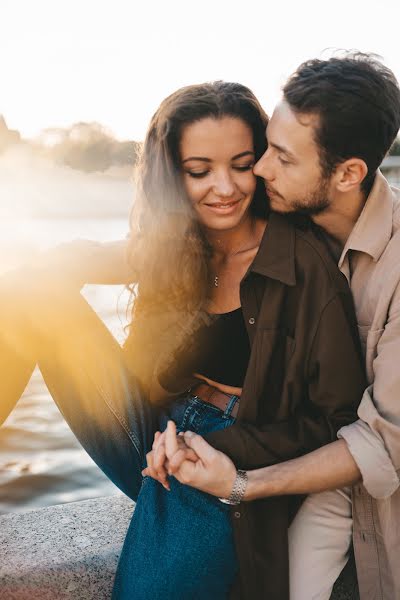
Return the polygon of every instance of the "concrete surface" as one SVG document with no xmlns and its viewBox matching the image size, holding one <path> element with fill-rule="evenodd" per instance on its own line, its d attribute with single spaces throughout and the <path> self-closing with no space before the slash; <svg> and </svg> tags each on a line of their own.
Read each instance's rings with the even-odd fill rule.
<svg viewBox="0 0 400 600">
<path fill-rule="evenodd" d="M 110 600 L 114 576 L 119 556 L 134 504 L 123 495 L 108 497 L 54 506 L 24 513 L 16 513 L 0 517 L 0 600 Z M 357 582 L 355 574 L 354 561 L 350 561 L 336 584 L 331 600 L 358 600 Z"/>
<path fill-rule="evenodd" d="M 24 513 L 17 513 L 0 517 L 0 600 L 108 600 L 111 596 L 112 585 L 117 563 L 134 504 L 123 495 L 109 497 L 54 506 Z"/>
</svg>

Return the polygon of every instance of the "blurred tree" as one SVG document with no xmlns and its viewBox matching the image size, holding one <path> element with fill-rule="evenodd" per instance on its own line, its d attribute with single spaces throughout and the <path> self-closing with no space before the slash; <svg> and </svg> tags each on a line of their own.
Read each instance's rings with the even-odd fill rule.
<svg viewBox="0 0 400 600">
<path fill-rule="evenodd" d="M 394 142 L 389 152 L 389 155 L 398 156 L 400 156 L 400 138 L 398 137 L 397 137 Z"/>
<path fill-rule="evenodd" d="M 115 165 L 121 166 L 128 165 L 133 166 L 137 163 L 140 144 L 134 141 L 118 141 L 108 130 L 98 123 L 79 122 L 66 129 L 54 128 L 46 129 L 41 136 L 40 143 L 45 149 L 45 154 L 60 164 L 64 164 L 72 168 L 88 172 L 104 171 Z"/>
</svg>

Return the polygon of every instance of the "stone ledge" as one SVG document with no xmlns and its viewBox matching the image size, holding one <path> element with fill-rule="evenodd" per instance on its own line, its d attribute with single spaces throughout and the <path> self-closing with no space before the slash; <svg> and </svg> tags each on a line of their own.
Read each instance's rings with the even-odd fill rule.
<svg viewBox="0 0 400 600">
<path fill-rule="evenodd" d="M 65 504 L 23 513 L 18 513 L 0 517 L 0 596 L 1 600 L 110 600 L 115 570 L 134 505 L 127 497 L 119 495 L 109 497 Z"/>
<path fill-rule="evenodd" d="M 110 600 L 115 571 L 125 535 L 134 507 L 133 501 L 122 495 L 108 497 L 54 506 L 24 513 L 17 513 L 0 517 L 0 600 Z M 336 584 L 331 600 L 359 600 L 354 563 L 351 559 Z"/>
</svg>

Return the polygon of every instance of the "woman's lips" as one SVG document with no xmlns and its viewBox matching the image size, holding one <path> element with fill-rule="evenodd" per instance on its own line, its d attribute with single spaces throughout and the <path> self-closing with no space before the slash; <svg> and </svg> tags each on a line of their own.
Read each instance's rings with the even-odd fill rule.
<svg viewBox="0 0 400 600">
<path fill-rule="evenodd" d="M 206 204 L 206 206 L 215 212 L 219 213 L 220 214 L 227 214 L 225 213 L 233 212 L 237 206 L 240 202 L 240 200 L 235 200 L 235 201 L 220 203 Z"/>
</svg>

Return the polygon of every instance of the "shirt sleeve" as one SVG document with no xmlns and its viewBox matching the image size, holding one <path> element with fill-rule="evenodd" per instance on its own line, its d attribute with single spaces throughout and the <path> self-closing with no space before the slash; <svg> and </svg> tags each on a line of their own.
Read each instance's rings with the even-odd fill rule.
<svg viewBox="0 0 400 600">
<path fill-rule="evenodd" d="M 400 461 L 400 370 L 399 360 L 400 354 L 400 287 L 398 287 L 391 303 L 387 321 L 383 330 L 370 331 L 367 342 L 367 349 L 375 354 L 372 364 L 373 372 L 370 378 L 373 382 L 364 392 L 358 411 L 359 420 L 339 430 L 338 436 L 345 440 L 361 472 L 364 485 L 370 495 L 376 498 L 385 498 L 394 493 L 400 485 L 399 477 Z"/>
<path fill-rule="evenodd" d="M 274 423 L 258 424 L 239 421 L 229 428 L 211 433 L 205 436 L 209 443 L 229 456 L 239 468 L 250 469 L 275 464 L 309 452 L 336 439 L 337 430 L 356 419 L 358 405 L 366 384 L 362 359 L 356 336 L 339 295 L 336 295 L 327 305 L 322 313 L 312 347 L 307 368 L 307 379 L 305 383 L 308 389 L 306 395 L 298 404 L 298 409 L 288 419 Z"/>
</svg>

